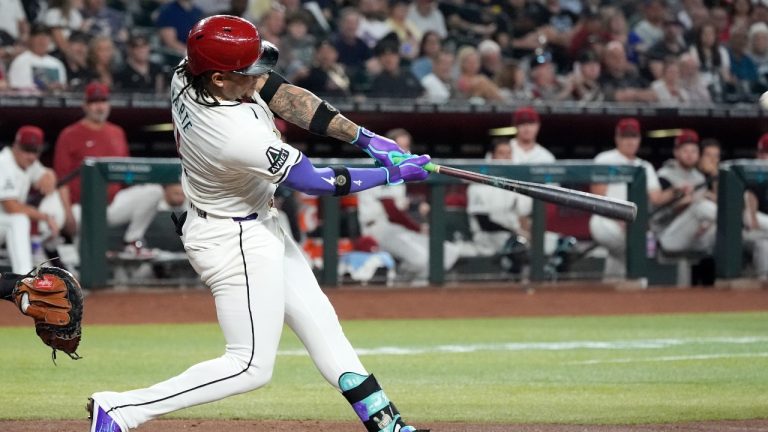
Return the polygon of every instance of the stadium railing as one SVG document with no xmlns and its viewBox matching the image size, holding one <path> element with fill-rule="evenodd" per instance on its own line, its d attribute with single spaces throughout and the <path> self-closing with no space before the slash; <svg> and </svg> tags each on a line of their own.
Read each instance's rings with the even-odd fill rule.
<svg viewBox="0 0 768 432">
<path fill-rule="evenodd" d="M 80 275 L 82 284 L 87 288 L 102 287 L 108 284 L 109 270 L 106 259 L 107 237 L 106 214 L 106 191 L 108 182 L 119 182 L 125 184 L 178 182 L 181 172 L 179 160 L 174 158 L 87 158 L 83 166 L 83 213 L 80 249 L 81 257 Z M 560 161 L 556 164 L 536 165 L 513 165 L 488 163 L 466 160 L 435 160 L 439 163 L 488 174 L 528 181 L 575 184 L 606 183 L 624 182 L 628 184 L 629 199 L 638 205 L 638 219 L 628 225 L 627 248 L 627 269 L 630 280 L 646 278 L 645 234 L 647 229 L 647 203 L 645 170 L 629 166 L 596 165 L 586 161 Z M 445 235 L 445 213 L 444 202 L 446 187 L 461 181 L 447 176 L 432 175 L 426 183 L 430 186 L 430 283 L 443 284 L 445 280 L 443 265 L 443 243 Z M 331 286 L 338 284 L 338 266 L 337 246 L 339 237 L 340 209 L 338 198 L 326 196 L 321 198 L 323 221 L 324 266 L 320 277 L 322 285 Z M 543 243 L 545 224 L 544 204 L 534 199 L 531 262 L 531 280 L 545 279 Z M 337 165 L 362 166 L 359 160 L 323 159 L 314 161 L 319 165 Z"/>
</svg>

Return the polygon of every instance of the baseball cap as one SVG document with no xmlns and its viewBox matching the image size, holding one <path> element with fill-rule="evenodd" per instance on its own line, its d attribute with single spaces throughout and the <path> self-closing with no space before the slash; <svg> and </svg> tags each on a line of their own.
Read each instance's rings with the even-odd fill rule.
<svg viewBox="0 0 768 432">
<path fill-rule="evenodd" d="M 768 133 L 766 133 L 762 135 L 758 141 L 757 146 L 757 151 L 763 153 L 768 153 Z"/>
<path fill-rule="evenodd" d="M 23 150 L 31 152 L 41 152 L 44 146 L 44 132 L 39 127 L 30 125 L 24 125 L 18 129 L 15 138 L 15 143 L 19 145 Z"/>
<path fill-rule="evenodd" d="M 697 144 L 699 143 L 699 136 L 695 130 L 689 129 L 683 129 L 680 134 L 676 137 L 675 142 L 675 147 L 678 147 L 688 143 Z"/>
<path fill-rule="evenodd" d="M 623 118 L 617 123 L 616 130 L 616 135 L 630 137 L 638 137 L 641 135 L 640 130 L 640 125 L 638 120 L 634 118 Z"/>
<path fill-rule="evenodd" d="M 109 99 L 110 91 L 108 86 L 102 83 L 94 81 L 88 84 L 85 88 L 85 100 L 87 103 L 99 101 L 106 101 Z"/>
<path fill-rule="evenodd" d="M 544 65 L 552 62 L 552 54 L 547 51 L 543 51 L 537 52 L 530 58 L 529 66 L 531 70 L 540 65 Z"/>
<path fill-rule="evenodd" d="M 532 123 L 540 123 L 539 113 L 532 107 L 522 107 L 517 109 L 514 113 L 513 118 L 513 122 L 516 126 L 521 124 Z"/>
</svg>

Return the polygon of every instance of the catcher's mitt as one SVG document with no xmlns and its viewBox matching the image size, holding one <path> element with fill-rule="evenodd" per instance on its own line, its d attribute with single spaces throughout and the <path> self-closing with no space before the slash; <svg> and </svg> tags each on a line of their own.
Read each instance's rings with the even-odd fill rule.
<svg viewBox="0 0 768 432">
<path fill-rule="evenodd" d="M 36 332 L 43 342 L 53 349 L 52 356 L 55 363 L 57 349 L 63 351 L 73 359 L 81 358 L 76 352 L 78 346 L 81 339 L 81 324 L 83 308 L 83 294 L 79 283 L 71 273 L 58 267 L 38 267 L 25 277 L 17 282 L 13 291 L 13 298 L 22 313 L 33 318 L 35 322 Z"/>
</svg>

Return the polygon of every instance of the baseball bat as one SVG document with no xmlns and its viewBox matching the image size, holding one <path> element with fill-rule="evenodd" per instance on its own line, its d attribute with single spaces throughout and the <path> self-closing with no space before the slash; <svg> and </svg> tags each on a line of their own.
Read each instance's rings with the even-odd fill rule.
<svg viewBox="0 0 768 432">
<path fill-rule="evenodd" d="M 425 170 L 434 173 L 441 174 L 473 182 L 516 192 L 533 198 L 552 203 L 590 212 L 599 215 L 630 222 L 636 218 L 637 212 L 637 205 L 631 202 L 547 184 L 543 184 L 509 179 L 501 177 L 488 175 L 436 164 L 431 162 L 424 166 Z M 402 158 L 394 158 L 395 162 L 399 163 Z"/>
</svg>

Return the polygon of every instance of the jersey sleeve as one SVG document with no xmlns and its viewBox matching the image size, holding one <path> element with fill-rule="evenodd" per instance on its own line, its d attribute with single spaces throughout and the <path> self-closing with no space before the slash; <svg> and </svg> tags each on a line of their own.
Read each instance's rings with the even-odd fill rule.
<svg viewBox="0 0 768 432">
<path fill-rule="evenodd" d="M 262 122 L 252 122 L 246 130 L 241 131 L 234 136 L 232 142 L 224 150 L 224 160 L 235 169 L 243 170 L 271 183 L 280 183 L 286 178 L 292 167 L 301 160 L 301 151 L 281 141 L 273 131 L 268 129 Z"/>
<path fill-rule="evenodd" d="M 651 164 L 646 162 L 643 166 L 646 172 L 646 181 L 647 191 L 661 190 L 662 189 L 660 181 L 657 175 L 655 170 Z"/>
</svg>

